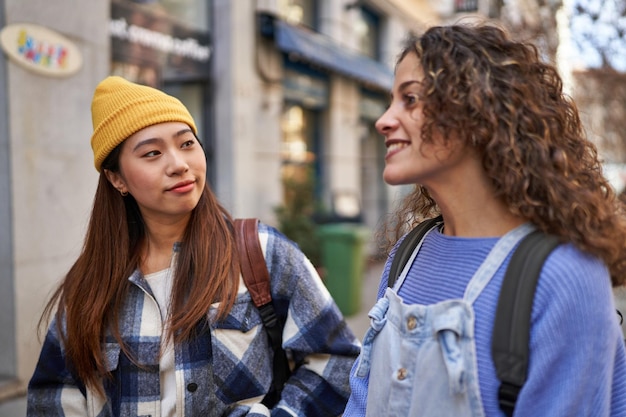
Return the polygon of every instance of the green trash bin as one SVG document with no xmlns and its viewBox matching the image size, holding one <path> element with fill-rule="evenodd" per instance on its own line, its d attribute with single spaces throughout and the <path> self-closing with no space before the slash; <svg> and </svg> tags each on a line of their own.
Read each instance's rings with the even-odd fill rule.
<svg viewBox="0 0 626 417">
<path fill-rule="evenodd" d="M 319 225 L 318 231 L 321 248 L 321 259 L 325 272 L 325 285 L 344 316 L 349 316 L 358 312 L 361 304 L 362 281 L 365 270 L 365 250 L 364 245 L 369 234 L 368 229 L 358 224 L 343 223 Z"/>
</svg>

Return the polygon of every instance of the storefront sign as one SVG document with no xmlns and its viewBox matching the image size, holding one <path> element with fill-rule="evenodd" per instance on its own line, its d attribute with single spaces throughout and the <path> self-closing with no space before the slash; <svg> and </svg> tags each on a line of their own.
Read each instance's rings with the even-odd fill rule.
<svg viewBox="0 0 626 417">
<path fill-rule="evenodd" d="M 0 33 L 0 43 L 5 53 L 16 63 L 28 69 L 43 75 L 54 76 L 68 76 L 78 71 L 82 65 L 82 57 L 76 45 L 64 36 L 50 29 L 32 24 L 21 23 L 5 26 Z"/>
<path fill-rule="evenodd" d="M 183 25 L 168 16 L 128 2 L 122 2 L 112 1 L 111 6 L 111 19 L 109 28 L 114 66 L 123 64 L 132 66 L 143 72 L 152 70 L 161 78 L 206 78 L 209 71 L 209 65 L 211 54 L 209 32 L 194 30 Z"/>
</svg>

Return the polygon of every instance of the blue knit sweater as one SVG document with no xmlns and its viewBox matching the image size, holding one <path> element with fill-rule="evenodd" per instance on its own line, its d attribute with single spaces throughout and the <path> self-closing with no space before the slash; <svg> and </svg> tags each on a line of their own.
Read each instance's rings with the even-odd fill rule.
<svg viewBox="0 0 626 417">
<path fill-rule="evenodd" d="M 533 305 L 530 341 L 530 360 L 527 380 L 518 399 L 515 416 L 626 416 L 626 354 L 616 313 L 607 269 L 599 260 L 581 252 L 572 245 L 560 245 L 548 258 L 541 273 Z M 446 299 L 461 298 L 470 279 L 496 242 L 498 238 L 467 238 L 446 236 L 435 230 L 428 234 L 399 292 L 405 303 L 432 304 Z M 474 304 L 475 318 L 475 335 L 480 391 L 486 416 L 505 416 L 498 407 L 497 392 L 499 385 L 491 355 L 491 341 L 496 305 L 505 270 L 510 259 L 510 255 Z M 351 376 L 351 396 L 344 416 L 364 416 L 367 399 L 368 379 L 354 377 L 355 364 Z M 384 293 L 390 265 L 389 259 L 383 273 L 378 298 Z"/>
</svg>

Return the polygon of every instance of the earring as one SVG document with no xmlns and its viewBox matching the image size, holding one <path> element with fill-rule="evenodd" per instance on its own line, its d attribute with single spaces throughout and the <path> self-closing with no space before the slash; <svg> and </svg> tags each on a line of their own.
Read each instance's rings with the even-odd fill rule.
<svg viewBox="0 0 626 417">
<path fill-rule="evenodd" d="M 128 191 L 120 191 L 120 193 L 122 196 L 123 197 L 127 196 L 128 195 Z"/>
</svg>

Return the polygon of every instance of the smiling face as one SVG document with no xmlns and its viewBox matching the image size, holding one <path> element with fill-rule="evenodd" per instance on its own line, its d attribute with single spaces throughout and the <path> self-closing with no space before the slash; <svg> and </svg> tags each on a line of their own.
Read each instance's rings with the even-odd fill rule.
<svg viewBox="0 0 626 417">
<path fill-rule="evenodd" d="M 442 179 L 449 168 L 457 164 L 462 155 L 458 141 L 444 140 L 437 132 L 433 133 L 433 141 L 428 143 L 423 142 L 421 137 L 422 127 L 424 123 L 423 104 L 419 98 L 423 77 L 423 72 L 417 57 L 414 53 L 408 53 L 397 66 L 391 97 L 391 102 L 389 107 L 376 123 L 376 128 L 380 134 L 384 136 L 387 153 L 385 158 L 386 164 L 383 174 L 384 180 L 390 185 L 411 184 L 420 184 L 426 186 Z"/>
<path fill-rule="evenodd" d="M 121 192 L 128 192 L 136 200 L 144 220 L 155 219 L 169 221 L 175 221 L 188 217 L 197 204 L 205 187 L 206 163 L 204 151 L 188 125 L 178 122 L 168 122 L 149 126 L 135 133 L 123 142 L 119 158 L 119 172 L 105 171 L 107 177 L 114 187 Z"/>
</svg>

